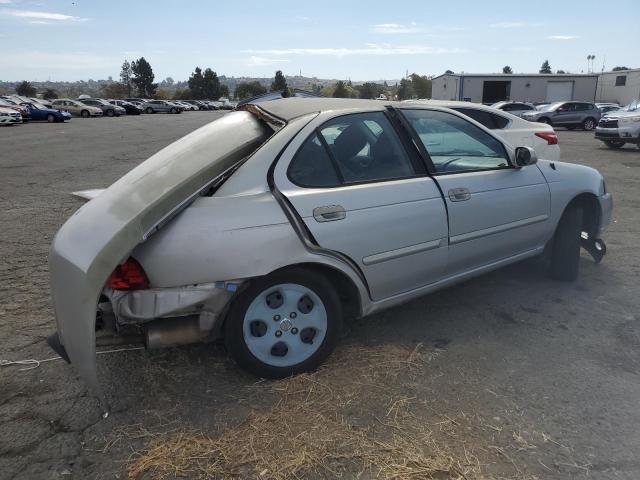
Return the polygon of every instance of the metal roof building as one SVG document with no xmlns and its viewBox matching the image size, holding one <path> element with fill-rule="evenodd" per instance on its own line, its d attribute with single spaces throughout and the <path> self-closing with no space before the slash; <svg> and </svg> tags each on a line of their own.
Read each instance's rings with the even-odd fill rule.
<svg viewBox="0 0 640 480">
<path fill-rule="evenodd" d="M 596 97 L 598 102 L 614 102 L 623 105 L 627 105 L 636 99 L 640 99 L 640 69 L 629 69 L 602 73 L 599 78 Z"/>
<path fill-rule="evenodd" d="M 595 101 L 598 78 L 598 74 L 462 74 L 443 74 L 432 79 L 432 98 L 440 100 L 461 100 L 489 104 L 504 100 L 536 102 L 547 102 L 572 100 Z"/>
</svg>

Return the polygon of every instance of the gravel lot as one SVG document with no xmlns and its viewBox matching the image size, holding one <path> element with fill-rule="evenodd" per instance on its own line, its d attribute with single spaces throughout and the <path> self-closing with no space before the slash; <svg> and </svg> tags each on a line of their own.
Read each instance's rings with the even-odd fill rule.
<svg viewBox="0 0 640 480">
<path fill-rule="evenodd" d="M 132 351 L 101 355 L 99 372 L 115 410 L 104 420 L 97 404 L 68 365 L 58 360 L 24 372 L 19 365 L 0 367 L 0 478 L 145 478 L 213 475 L 276 478 L 283 472 L 302 477 L 331 478 L 341 473 L 348 479 L 371 464 L 362 478 L 389 476 L 420 456 L 445 467 L 416 474 L 415 478 L 480 478 L 556 478 L 639 479 L 640 475 L 640 290 L 638 283 L 640 253 L 635 248 L 640 230 L 640 150 L 632 146 L 613 152 L 594 140 L 592 133 L 561 130 L 559 134 L 563 160 L 595 166 L 604 174 L 615 201 L 614 220 L 606 237 L 609 253 L 600 266 L 583 253 L 580 279 L 572 284 L 549 281 L 540 262 L 532 259 L 368 318 L 349 322 L 334 359 L 316 375 L 279 382 L 259 382 L 232 365 L 219 345 L 193 346 L 156 352 Z M 0 259 L 0 360 L 45 359 L 54 356 L 43 340 L 55 329 L 48 287 L 47 254 L 53 234 L 81 203 L 68 194 L 73 190 L 107 186 L 159 149 L 222 114 L 210 111 L 177 115 L 146 115 L 128 118 L 73 119 L 69 124 L 34 124 L 0 129 Z M 180 435 L 202 435 L 221 454 L 235 445 L 248 451 L 244 464 L 230 465 L 228 459 L 207 473 L 194 453 L 184 464 L 157 467 L 158 457 L 170 460 L 171 453 L 158 454 L 157 446 L 180 445 Z M 261 435 L 283 433 L 278 420 L 301 432 L 294 444 L 252 443 L 252 425 L 262 425 Z M 317 441 L 332 454 L 328 465 L 312 464 Z M 298 452 L 298 470 L 293 469 L 291 450 Z M 146 463 L 155 451 L 156 471 Z M 353 433 L 366 440 L 354 447 Z M 335 421 L 340 436 L 326 426 Z M 322 409 L 331 415 L 312 417 Z"/>
</svg>

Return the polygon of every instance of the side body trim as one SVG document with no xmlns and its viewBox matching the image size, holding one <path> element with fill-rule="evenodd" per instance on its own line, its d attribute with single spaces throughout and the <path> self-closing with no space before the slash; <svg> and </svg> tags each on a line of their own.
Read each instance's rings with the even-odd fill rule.
<svg viewBox="0 0 640 480">
<path fill-rule="evenodd" d="M 364 265 L 372 265 L 414 254 L 438 248 L 441 246 L 441 239 L 430 241 L 393 250 L 379 253 L 363 257 L 362 261 Z"/>
<path fill-rule="evenodd" d="M 548 215 L 544 214 L 500 225 L 450 237 L 449 243 L 452 245 L 480 238 L 502 232 L 545 221 L 550 217 Z"/>
</svg>

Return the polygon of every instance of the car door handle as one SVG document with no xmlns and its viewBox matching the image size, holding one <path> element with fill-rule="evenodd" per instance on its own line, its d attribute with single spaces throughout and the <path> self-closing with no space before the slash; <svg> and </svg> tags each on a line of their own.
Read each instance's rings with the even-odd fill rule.
<svg viewBox="0 0 640 480">
<path fill-rule="evenodd" d="M 317 207 L 313 209 L 313 215 L 314 219 L 318 222 L 326 222 L 340 220 L 346 218 L 346 212 L 344 208 L 340 205 L 330 205 L 326 206 Z"/>
<path fill-rule="evenodd" d="M 455 188 L 448 191 L 448 195 L 451 201 L 453 202 L 466 201 L 470 199 L 471 195 L 470 191 L 466 188 Z"/>
</svg>

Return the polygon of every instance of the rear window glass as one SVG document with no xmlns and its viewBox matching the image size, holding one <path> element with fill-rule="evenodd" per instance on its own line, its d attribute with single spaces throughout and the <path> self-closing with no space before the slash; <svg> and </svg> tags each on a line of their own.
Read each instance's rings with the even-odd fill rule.
<svg viewBox="0 0 640 480">
<path fill-rule="evenodd" d="M 489 129 L 503 129 L 509 124 L 509 120 L 499 115 L 479 109 L 469 108 L 455 108 L 453 109 L 471 118 Z"/>
</svg>

